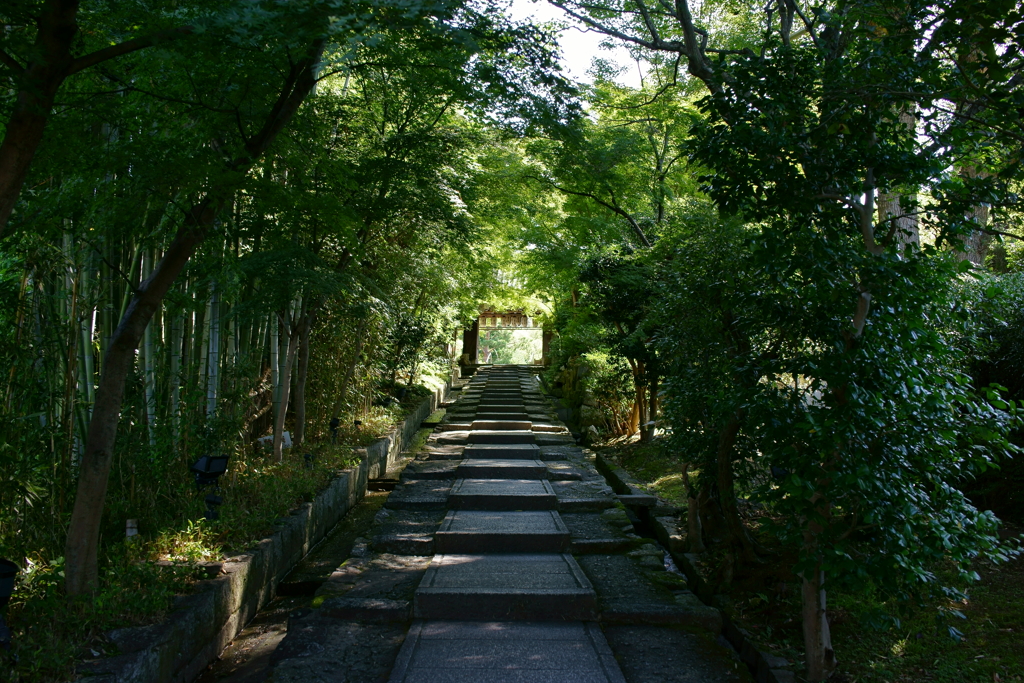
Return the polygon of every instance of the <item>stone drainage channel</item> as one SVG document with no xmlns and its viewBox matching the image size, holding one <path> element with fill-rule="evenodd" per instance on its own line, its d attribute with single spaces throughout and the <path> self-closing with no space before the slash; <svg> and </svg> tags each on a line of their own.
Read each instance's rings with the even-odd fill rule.
<svg viewBox="0 0 1024 683">
<path fill-rule="evenodd" d="M 721 635 L 721 614 L 697 600 L 678 571 L 667 571 L 662 549 L 635 534 L 629 516 L 594 465 L 593 455 L 578 447 L 539 392 L 530 367 L 493 366 L 481 369 L 463 389 L 435 431 L 405 467 L 392 493 L 369 494 L 279 587 L 280 596 L 252 622 L 197 683 L 335 683 L 385 681 L 392 683 L 658 683 L 753 680 Z"/>
</svg>

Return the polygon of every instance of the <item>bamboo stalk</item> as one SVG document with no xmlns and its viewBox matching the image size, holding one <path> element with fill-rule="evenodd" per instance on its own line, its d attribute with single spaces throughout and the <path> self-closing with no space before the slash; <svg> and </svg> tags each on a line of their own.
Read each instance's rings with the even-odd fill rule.
<svg viewBox="0 0 1024 683">
<path fill-rule="evenodd" d="M 155 385 L 155 366 L 153 336 L 154 319 L 150 321 L 145 328 L 143 336 L 143 354 L 144 388 L 146 407 L 146 417 L 148 441 L 151 448 L 156 446 L 156 408 Z M 143 281 L 148 278 L 152 269 L 152 259 L 150 250 L 146 248 L 143 252 L 142 277 Z"/>
<path fill-rule="evenodd" d="M 220 358 L 220 296 L 219 289 L 214 285 L 209 305 L 210 319 L 208 342 L 207 385 L 207 400 L 206 413 L 208 418 L 212 418 L 216 413 L 219 384 Z"/>
</svg>

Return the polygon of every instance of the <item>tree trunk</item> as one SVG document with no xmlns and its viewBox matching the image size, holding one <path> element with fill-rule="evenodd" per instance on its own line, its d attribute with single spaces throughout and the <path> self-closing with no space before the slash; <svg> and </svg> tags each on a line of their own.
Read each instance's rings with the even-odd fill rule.
<svg viewBox="0 0 1024 683">
<path fill-rule="evenodd" d="M 637 362 L 634 368 L 634 379 L 636 399 L 636 403 L 638 408 L 637 421 L 637 426 L 639 433 L 640 441 L 644 443 L 649 442 L 651 439 L 649 424 L 649 408 L 647 392 L 647 388 L 645 385 L 645 369 L 643 363 Z"/>
<path fill-rule="evenodd" d="M 984 232 L 989 220 L 990 211 L 987 205 L 976 205 L 966 215 L 977 227 L 968 235 L 962 237 L 963 251 L 958 253 L 960 258 L 969 260 L 976 267 L 983 267 L 992 239 L 991 235 Z M 970 178 L 985 177 L 989 175 L 983 171 L 979 172 L 975 166 L 968 166 L 962 169 L 962 173 Z"/>
<path fill-rule="evenodd" d="M 691 553 L 704 553 L 706 549 L 703 543 L 703 535 L 698 498 L 691 485 L 688 472 L 689 465 L 684 463 L 681 472 L 685 491 L 687 496 L 687 550 Z"/>
<path fill-rule="evenodd" d="M 819 566 L 810 577 L 802 576 L 802 621 L 805 646 L 806 680 L 812 683 L 816 683 L 826 680 L 836 668 L 837 662 L 832 646 L 826 608 L 826 594 L 824 588 L 824 575 Z"/>
<path fill-rule="evenodd" d="M 184 313 L 174 314 L 171 325 L 170 358 L 170 413 L 172 429 L 172 441 L 174 446 L 178 446 L 180 422 L 179 409 L 181 378 L 181 351 L 183 339 Z"/>
<path fill-rule="evenodd" d="M 209 343 L 207 357 L 207 400 L 206 413 L 208 419 L 216 415 L 220 373 L 220 344 L 221 331 L 220 298 L 218 288 L 214 285 L 209 306 Z"/>
<path fill-rule="evenodd" d="M 296 447 L 302 444 L 305 438 L 306 418 L 306 409 L 305 400 L 310 350 L 309 345 L 309 338 L 313 315 L 306 313 L 302 318 L 299 337 L 298 364 L 295 392 L 295 435 L 293 441 Z"/>
<path fill-rule="evenodd" d="M 742 521 L 737 504 L 734 484 L 733 463 L 733 452 L 738 434 L 742 425 L 742 421 L 739 415 L 734 415 L 719 431 L 719 442 L 716 455 L 716 480 L 720 504 L 726 527 L 731 543 L 739 548 L 741 557 L 747 562 L 757 562 L 759 558 L 754 543 Z"/>
<path fill-rule="evenodd" d="M 273 412 L 275 423 L 280 410 L 281 385 L 280 374 L 281 367 L 280 362 L 280 323 L 277 313 L 275 312 L 270 314 L 269 325 L 269 336 L 270 340 L 269 359 L 271 374 L 271 383 Z"/>
<path fill-rule="evenodd" d="M 78 33 L 77 18 L 78 0 L 47 0 L 37 19 L 38 29 L 34 46 L 35 60 L 16 76 L 14 82 L 20 86 L 0 147 L 0 234 L 1 236 L 15 205 L 37 149 L 43 138 L 47 121 L 57 92 L 69 72 L 72 64 L 71 47 Z"/>
<path fill-rule="evenodd" d="M 99 537 L 105 497 L 126 380 L 135 361 L 135 354 L 145 329 L 170 287 L 213 225 L 217 216 L 230 199 L 235 187 L 242 182 L 254 162 L 260 158 L 295 113 L 313 85 L 313 65 L 319 62 L 324 43 L 318 39 L 305 59 L 295 62 L 290 70 L 278 99 L 260 131 L 247 141 L 244 155 L 229 163 L 229 173 L 186 213 L 185 219 L 161 260 L 147 280 L 140 284 L 113 335 L 103 364 L 92 417 L 80 469 L 77 491 L 65 548 L 65 588 L 69 595 L 79 595 L 92 590 L 97 586 Z"/>
<path fill-rule="evenodd" d="M 153 329 L 154 321 L 152 320 L 145 326 L 143 346 L 144 391 L 146 406 L 147 429 L 148 441 L 151 448 L 156 446 L 156 420 L 155 353 L 153 341 Z M 152 270 L 151 254 L 148 248 L 144 251 L 142 271 L 144 279 L 148 278 Z"/>
<path fill-rule="evenodd" d="M 639 405 L 635 399 L 628 419 L 627 432 L 630 435 L 636 434 L 639 430 L 640 420 L 640 410 Z"/>
<path fill-rule="evenodd" d="M 877 216 L 880 235 L 886 235 L 892 229 L 896 230 L 896 242 L 902 252 L 909 244 L 920 245 L 920 238 L 919 221 L 917 215 L 907 215 L 904 210 L 901 201 L 903 197 L 910 198 L 914 195 L 902 195 L 894 193 L 879 193 L 877 200 Z M 912 104 L 906 106 L 900 110 L 899 119 L 911 134 L 915 131 L 917 122 Z"/>
<path fill-rule="evenodd" d="M 275 416 L 273 436 L 273 455 L 275 462 L 283 462 L 283 434 L 286 415 L 290 398 L 291 374 L 298 347 L 296 330 L 288 334 L 288 344 L 283 368 L 281 372 L 281 394 L 279 406 L 279 411 Z"/>
<path fill-rule="evenodd" d="M 135 362 L 135 355 L 145 329 L 169 288 L 212 225 L 224 201 L 208 195 L 203 201 L 192 208 L 166 253 L 149 278 L 141 284 L 112 336 L 103 365 L 81 465 L 76 497 L 66 543 L 66 590 L 69 595 L 77 595 L 90 591 L 96 586 L 98 569 L 98 540 L 109 473 L 126 380 Z"/>
<path fill-rule="evenodd" d="M 356 342 L 352 360 L 347 369 L 339 390 L 339 395 L 332 412 L 332 419 L 340 419 L 341 412 L 343 409 L 350 383 L 359 362 L 365 338 L 367 324 L 367 319 L 363 318 L 360 322 L 356 334 Z"/>
</svg>

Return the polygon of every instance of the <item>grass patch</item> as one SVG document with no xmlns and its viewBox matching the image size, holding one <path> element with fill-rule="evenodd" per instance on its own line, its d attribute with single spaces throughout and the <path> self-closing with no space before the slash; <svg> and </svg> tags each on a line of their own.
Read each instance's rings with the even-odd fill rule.
<svg viewBox="0 0 1024 683">
<path fill-rule="evenodd" d="M 686 507 L 686 495 L 681 473 L 682 460 L 670 452 L 661 438 L 647 444 L 642 444 L 634 438 L 620 438 L 593 446 L 594 450 L 600 453 L 605 459 L 622 468 L 637 480 L 640 487 L 677 507 Z"/>
</svg>

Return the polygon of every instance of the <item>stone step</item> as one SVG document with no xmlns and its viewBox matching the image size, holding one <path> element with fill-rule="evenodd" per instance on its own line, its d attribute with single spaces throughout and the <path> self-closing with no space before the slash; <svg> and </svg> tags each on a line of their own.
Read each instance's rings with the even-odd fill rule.
<svg viewBox="0 0 1024 683">
<path fill-rule="evenodd" d="M 471 444 L 531 444 L 535 443 L 535 437 L 533 432 L 529 430 L 478 430 L 469 432 L 468 441 Z"/>
<path fill-rule="evenodd" d="M 465 459 L 486 459 L 490 458 L 539 460 L 541 455 L 540 447 L 534 444 L 476 444 L 466 446 L 462 453 Z"/>
<path fill-rule="evenodd" d="M 467 458 L 456 469 L 456 477 L 466 479 L 548 479 L 548 466 L 539 459 L 509 458 L 487 458 L 481 459 Z"/>
<path fill-rule="evenodd" d="M 477 412 L 529 412 L 526 406 L 522 401 L 515 403 L 481 403 L 474 407 Z"/>
<path fill-rule="evenodd" d="M 458 510 L 449 512 L 436 534 L 434 546 L 438 554 L 453 553 L 562 553 L 570 549 L 570 533 L 556 511 L 492 511 Z"/>
<path fill-rule="evenodd" d="M 413 623 L 398 655 L 389 683 L 614 683 L 626 683 L 602 630 L 596 624 L 577 622 L 563 623 L 418 621 Z"/>
<path fill-rule="evenodd" d="M 416 592 L 414 600 L 414 617 L 424 619 L 576 621 L 594 621 L 597 617 L 596 595 L 588 579 L 570 554 L 442 554 L 434 557 Z"/>
<path fill-rule="evenodd" d="M 533 416 L 521 409 L 516 411 L 507 411 L 483 410 L 474 412 L 471 416 L 473 419 L 486 420 L 508 420 L 525 421 L 530 420 Z"/>
<path fill-rule="evenodd" d="M 547 480 L 531 479 L 458 479 L 453 485 L 447 501 L 449 509 L 482 510 L 553 510 L 558 508 L 558 500 L 551 485 Z"/>
<path fill-rule="evenodd" d="M 501 431 L 508 430 L 528 431 L 532 430 L 533 424 L 531 421 L 508 420 L 504 421 L 496 420 L 475 420 L 469 425 L 469 430 L 475 431 L 482 430 L 494 431 L 495 430 Z"/>
<path fill-rule="evenodd" d="M 523 405 L 525 400 L 520 396 L 483 395 L 480 405 Z"/>
<path fill-rule="evenodd" d="M 452 484 L 451 480 L 431 479 L 406 481 L 398 486 L 389 494 L 386 507 L 399 510 L 436 510 L 445 508 Z"/>
<path fill-rule="evenodd" d="M 402 480 L 431 479 L 449 479 L 456 478 L 456 471 L 458 467 L 459 461 L 450 459 L 444 460 L 433 460 L 415 461 L 409 464 L 404 470 L 401 475 Z"/>
</svg>

